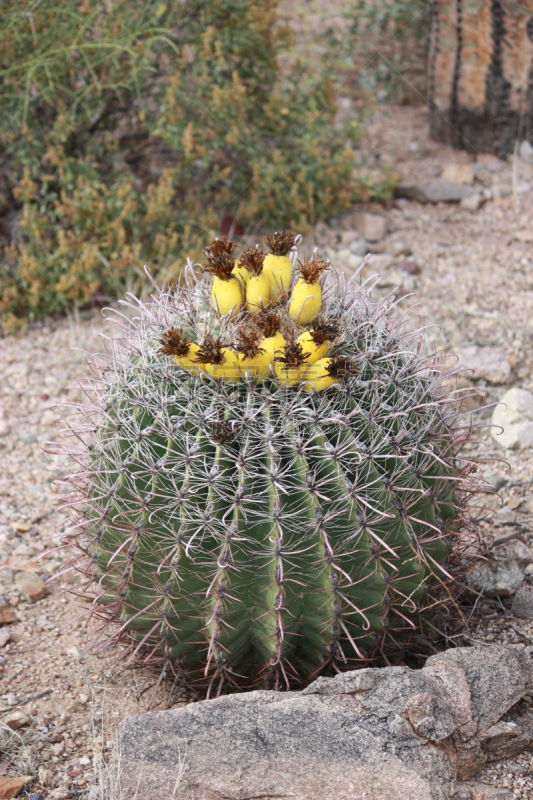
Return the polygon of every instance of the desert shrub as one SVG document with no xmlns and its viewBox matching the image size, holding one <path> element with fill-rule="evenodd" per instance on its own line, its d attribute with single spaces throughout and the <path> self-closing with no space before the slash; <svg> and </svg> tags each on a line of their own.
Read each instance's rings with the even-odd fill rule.
<svg viewBox="0 0 533 800">
<path fill-rule="evenodd" d="M 182 252 L 198 253 L 200 244 L 216 232 L 221 216 L 231 214 L 244 224 L 305 227 L 311 222 L 341 212 L 366 190 L 355 181 L 352 140 L 358 136 L 357 126 L 335 127 L 332 83 L 323 75 L 303 76 L 297 67 L 282 72 L 277 59 L 289 36 L 276 20 L 276 0 L 167 0 L 44 0 L 36 5 L 33 0 L 3 1 L 0 31 L 0 146 L 4 165 L 0 176 L 19 215 L 4 236 L 0 276 L 0 312 L 5 326 L 55 312 L 138 287 L 144 262 L 169 280 L 178 274 L 183 264 Z"/>
</svg>

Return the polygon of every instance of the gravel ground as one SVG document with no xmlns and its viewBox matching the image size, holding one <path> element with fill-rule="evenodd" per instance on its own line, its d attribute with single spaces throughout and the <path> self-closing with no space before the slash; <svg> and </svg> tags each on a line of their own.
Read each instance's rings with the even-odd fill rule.
<svg viewBox="0 0 533 800">
<path fill-rule="evenodd" d="M 67 592 L 73 586 L 70 572 L 47 584 L 48 595 L 31 603 L 24 599 L 21 575 L 37 573 L 45 580 L 60 571 L 69 554 L 58 548 L 62 518 L 56 507 L 57 491 L 52 481 L 62 475 L 62 463 L 41 451 L 47 441 L 56 439 L 61 426 L 55 405 L 79 398 L 73 382 L 84 370 L 84 353 L 71 348 L 98 349 L 98 334 L 106 329 L 100 317 L 52 321 L 0 342 L 0 584 L 17 620 L 0 628 L 11 636 L 0 648 L 0 722 L 9 708 L 18 705 L 27 716 L 9 766 L 0 767 L 0 773 L 33 775 L 26 790 L 57 800 L 69 797 L 98 797 L 92 790 L 109 742 L 100 734 L 103 719 L 109 739 L 119 718 L 145 710 L 149 692 L 137 698 L 147 677 L 138 671 L 113 677 L 107 658 L 97 658 L 85 652 L 89 642 L 82 603 Z M 482 156 L 477 159 L 478 188 L 489 198 L 475 214 L 455 205 L 424 206 L 413 202 L 395 201 L 386 206 L 366 206 L 387 219 L 388 232 L 376 245 L 369 269 L 393 270 L 392 279 L 401 281 L 400 293 L 417 292 L 423 320 L 434 325 L 427 340 L 450 353 L 466 345 L 499 347 L 513 370 L 505 386 L 463 378 L 463 384 L 475 386 L 489 404 L 498 400 L 510 385 L 533 390 L 533 167 Z M 425 110 L 406 107 L 378 109 L 364 139 L 373 145 L 365 154 L 369 165 L 383 165 L 411 180 L 439 175 L 450 162 L 469 164 L 475 159 L 429 141 Z M 533 529 L 533 468 L 530 451 L 503 452 L 490 439 L 487 426 L 478 433 L 487 456 L 502 459 L 488 466 L 493 479 L 503 481 L 502 502 L 516 513 L 526 547 L 529 529 Z M 533 625 L 510 615 L 510 599 L 483 598 L 471 619 L 472 635 L 481 641 L 533 643 Z M 341 269 L 352 272 L 357 259 L 346 244 L 356 221 L 349 215 L 307 233 L 302 246 L 309 251 L 315 244 Z M 533 759 L 527 754 L 487 769 L 477 780 L 509 789 L 511 797 L 533 798 Z M 414 276 L 397 269 L 399 261 L 415 262 L 419 271 Z M 165 691 L 158 691 L 155 707 L 165 707 Z M 490 409 L 479 414 L 482 424 L 490 422 Z M 498 535 L 517 529 L 504 525 L 496 530 Z M 489 504 L 498 508 L 498 497 L 489 497 Z M 494 533 L 487 521 L 486 534 Z"/>
</svg>

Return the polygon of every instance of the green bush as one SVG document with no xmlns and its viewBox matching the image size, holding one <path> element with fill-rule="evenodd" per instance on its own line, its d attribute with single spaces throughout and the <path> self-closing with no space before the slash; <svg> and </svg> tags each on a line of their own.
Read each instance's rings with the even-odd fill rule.
<svg viewBox="0 0 533 800">
<path fill-rule="evenodd" d="M 335 127 L 332 84 L 324 76 L 304 77 L 297 67 L 283 73 L 278 63 L 279 52 L 287 46 L 288 35 L 277 22 L 276 0 L 86 0 L 19 0 L 18 4 L 3 0 L 0 30 L 0 145 L 4 166 L 0 175 L 21 212 L 0 263 L 0 314 L 5 326 L 86 304 L 100 295 L 111 296 L 138 287 L 144 262 L 168 281 L 179 274 L 186 253 L 200 254 L 200 246 L 218 230 L 220 217 L 227 213 L 248 224 L 303 228 L 318 219 L 341 212 L 367 191 L 355 180 L 352 142 L 358 135 L 357 126 Z"/>
</svg>

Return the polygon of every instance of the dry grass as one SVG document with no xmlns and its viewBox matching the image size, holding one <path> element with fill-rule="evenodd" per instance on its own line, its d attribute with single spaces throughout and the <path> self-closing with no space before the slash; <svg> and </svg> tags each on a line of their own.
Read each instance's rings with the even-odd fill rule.
<svg viewBox="0 0 533 800">
<path fill-rule="evenodd" d="M 119 712 L 111 710 L 114 705 L 113 689 L 109 686 L 97 695 L 93 691 L 91 697 L 91 724 L 93 735 L 93 747 L 94 769 L 97 783 L 90 788 L 87 800 L 145 800 L 143 795 L 139 794 L 142 772 L 140 773 L 136 791 L 134 795 L 126 794 L 126 789 L 121 785 L 122 765 L 122 755 L 119 743 L 117 716 Z M 185 757 L 180 755 L 176 770 L 176 781 L 171 797 L 161 796 L 159 800 L 178 800 L 177 793 L 185 767 Z"/>
<path fill-rule="evenodd" d="M 34 725 L 22 727 L 18 730 L 13 730 L 4 722 L 0 719 L 0 765 L 10 764 L 2 774 L 25 777 L 33 776 L 37 777 L 38 769 L 42 762 L 39 745 L 46 741 L 47 735 Z"/>
</svg>

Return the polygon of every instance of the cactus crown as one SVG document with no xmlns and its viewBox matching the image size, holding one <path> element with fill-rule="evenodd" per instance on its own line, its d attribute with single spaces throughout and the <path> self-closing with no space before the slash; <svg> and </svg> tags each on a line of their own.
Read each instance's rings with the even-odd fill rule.
<svg viewBox="0 0 533 800">
<path fill-rule="evenodd" d="M 245 267 L 251 275 L 257 275 L 261 274 L 265 257 L 265 254 L 262 248 L 258 244 L 254 247 L 249 247 L 242 252 L 240 260 L 241 265 Z"/>
<path fill-rule="evenodd" d="M 288 316 L 285 304 L 252 317 L 244 310 L 222 318 L 212 307 L 210 277 L 196 275 L 190 265 L 177 289 L 159 292 L 147 302 L 126 303 L 132 312 L 128 330 L 109 341 L 108 352 L 95 358 L 96 379 L 85 386 L 94 403 L 79 405 L 80 425 L 70 425 L 78 445 L 64 447 L 77 465 L 69 479 L 74 491 L 65 501 L 73 523 L 64 536 L 81 550 L 73 565 L 87 576 L 84 590 L 104 627 L 98 649 L 120 640 L 129 646 L 121 652 L 127 665 L 144 664 L 171 682 L 170 700 L 185 692 L 209 694 L 255 687 L 290 688 L 300 686 L 322 673 L 413 658 L 438 646 L 441 629 L 450 643 L 456 634 L 447 618 L 454 607 L 476 538 L 476 463 L 462 453 L 471 429 L 460 425 L 460 399 L 448 388 L 450 377 L 438 355 L 421 356 L 423 334 L 407 314 L 397 315 L 394 295 L 374 304 L 366 286 L 350 286 L 332 271 L 324 281 L 320 319 L 307 330 L 321 347 L 334 340 L 335 350 L 317 361 L 304 327 Z M 268 372 L 223 373 L 228 347 L 253 359 L 282 328 L 285 347 L 274 354 Z M 177 361 L 190 337 L 196 349 L 195 371 Z M 315 256 L 303 261 L 308 276 L 320 274 L 326 266 Z M 230 256 L 230 243 L 224 242 L 209 259 Z M 245 258 L 255 265 L 263 257 L 254 250 Z M 221 378 L 201 368 L 220 364 Z M 293 382 L 282 380 L 289 368 L 297 375 Z"/>
<path fill-rule="evenodd" d="M 325 319 L 315 319 L 311 324 L 310 331 L 311 337 L 316 345 L 320 345 L 326 342 L 335 340 L 339 335 L 341 328 L 338 318 L 329 320 Z"/>
<path fill-rule="evenodd" d="M 232 273 L 234 268 L 235 260 L 233 253 L 236 247 L 234 243 L 224 236 L 219 239 L 216 239 L 208 245 L 205 249 L 207 256 L 207 262 L 204 268 L 205 272 L 215 276 L 224 281 L 228 281 L 233 277 Z"/>
<path fill-rule="evenodd" d="M 298 261 L 298 271 L 299 275 L 303 281 L 310 284 L 315 283 L 324 272 L 330 269 L 329 261 L 321 260 L 315 252 L 311 257 L 304 257 L 303 261 Z"/>
<path fill-rule="evenodd" d="M 260 342 L 262 337 L 261 330 L 256 327 L 251 327 L 237 331 L 234 349 L 245 356 L 250 358 L 254 358 L 259 354 L 265 352 L 265 348 L 260 346 Z"/>
<path fill-rule="evenodd" d="M 257 329 L 262 333 L 265 338 L 271 338 L 277 333 L 282 330 L 282 322 L 280 316 L 276 311 L 270 310 L 265 310 L 255 318 L 255 324 Z"/>
<path fill-rule="evenodd" d="M 192 340 L 184 336 L 182 328 L 174 328 L 172 327 L 163 333 L 160 340 L 161 346 L 158 351 L 159 354 L 169 356 L 185 357 L 189 353 Z"/>
<path fill-rule="evenodd" d="M 301 343 L 296 342 L 285 344 L 282 353 L 275 356 L 275 361 L 284 364 L 284 369 L 287 370 L 290 368 L 296 368 L 304 364 L 304 363 L 308 358 L 308 354 L 304 353 Z"/>
<path fill-rule="evenodd" d="M 283 256 L 288 254 L 295 244 L 296 236 L 293 232 L 283 230 L 274 232 L 272 235 L 266 237 L 267 244 L 271 252 L 275 255 Z"/>
<path fill-rule="evenodd" d="M 202 344 L 198 350 L 194 359 L 193 358 L 194 363 L 205 364 L 214 364 L 218 365 L 222 364 L 226 361 L 223 351 L 225 346 L 219 337 L 216 337 L 209 333 L 207 333 Z M 166 334 L 162 334 L 164 339 Z"/>
<path fill-rule="evenodd" d="M 224 255 L 232 256 L 237 246 L 234 242 L 230 240 L 229 241 L 225 235 L 212 241 L 205 249 L 205 251 L 209 258 L 217 258 Z"/>
</svg>

